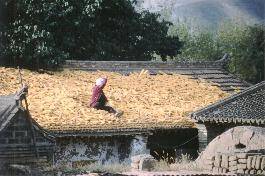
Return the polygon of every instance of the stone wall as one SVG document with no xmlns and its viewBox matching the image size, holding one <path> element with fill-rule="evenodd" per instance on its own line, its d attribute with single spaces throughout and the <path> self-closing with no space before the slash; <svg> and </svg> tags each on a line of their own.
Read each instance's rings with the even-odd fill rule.
<svg viewBox="0 0 265 176">
<path fill-rule="evenodd" d="M 240 125 L 240 124 L 224 123 L 207 123 L 203 124 L 196 124 L 196 126 L 198 129 L 199 147 L 199 152 L 202 152 L 206 147 L 212 140 L 226 131 L 232 128 Z"/>
<path fill-rule="evenodd" d="M 145 137 L 141 135 L 135 136 L 121 136 L 95 137 L 78 137 L 56 138 L 56 146 L 55 157 L 56 165 L 66 165 L 70 167 L 74 167 L 79 164 L 83 165 L 97 162 L 103 164 L 124 162 L 122 163 L 129 163 L 131 155 L 136 155 L 145 153 L 149 153 L 146 147 L 146 141 Z"/>
<path fill-rule="evenodd" d="M 239 126 L 230 129 L 218 136 L 210 142 L 204 151 L 200 155 L 196 160 L 198 166 L 206 170 L 211 171 L 217 173 L 250 173 L 252 174 L 257 173 L 261 173 L 265 174 L 264 170 L 265 166 L 265 128 L 260 127 L 248 126 Z"/>
<path fill-rule="evenodd" d="M 56 142 L 55 157 L 56 165 L 66 165 L 70 167 L 74 167 L 78 165 L 85 165 L 91 163 L 97 162 L 101 164 L 116 163 L 130 163 L 130 158 L 137 155 L 142 154 L 149 154 L 154 155 L 156 159 L 160 159 L 162 157 L 172 157 L 174 161 L 174 159 L 182 154 L 188 154 L 191 156 L 196 155 L 197 158 L 198 141 L 197 136 L 197 129 L 186 129 L 154 131 L 152 134 L 146 135 L 148 134 L 121 136 L 114 136 L 82 137 L 66 137 L 56 138 Z M 158 152 L 159 156 L 156 155 Z"/>
<path fill-rule="evenodd" d="M 248 174 L 264 174 L 265 176 L 265 153 L 258 151 L 255 152 L 253 151 L 249 152 L 235 153 L 219 153 L 204 160 L 204 166 L 206 170 L 215 173 L 229 173 Z"/>
</svg>

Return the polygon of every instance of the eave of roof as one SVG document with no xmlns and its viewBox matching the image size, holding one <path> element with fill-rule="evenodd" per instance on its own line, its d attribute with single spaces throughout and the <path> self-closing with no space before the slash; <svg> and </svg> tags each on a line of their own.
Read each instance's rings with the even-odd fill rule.
<svg viewBox="0 0 265 176">
<path fill-rule="evenodd" d="M 239 118 L 223 117 L 219 118 L 201 117 L 200 115 L 207 112 L 212 111 L 217 108 L 234 101 L 236 99 L 245 95 L 251 94 L 253 92 L 262 88 L 264 88 L 265 84 L 265 81 L 263 81 L 259 83 L 246 89 L 239 93 L 234 94 L 217 102 L 203 108 L 190 114 L 190 117 L 195 120 L 199 122 L 206 122 L 223 123 L 227 123 L 225 122 L 232 123 L 251 124 L 265 124 L 265 119 L 245 119 Z"/>
<path fill-rule="evenodd" d="M 6 128 L 12 121 L 12 120 L 18 112 L 20 110 L 24 111 L 28 111 L 23 107 L 19 105 L 21 104 L 17 102 L 20 101 L 21 101 L 26 98 L 25 96 L 27 91 L 27 87 L 22 87 L 17 93 L 8 95 L 0 96 L 0 104 L 3 103 L 9 102 L 10 103 L 6 105 L 9 107 L 2 111 L 2 112 L 0 115 L 0 132 Z M 39 125 L 34 119 L 30 117 L 30 120 L 33 124 L 36 130 L 40 131 L 44 136 L 50 140 L 54 140 L 54 137 L 52 136 Z M 29 112 L 25 112 L 27 113 Z"/>
<path fill-rule="evenodd" d="M 53 136 L 58 137 L 99 137 L 118 136 L 127 136 L 145 134 L 151 134 L 156 131 L 161 130 L 170 130 L 175 129 L 173 130 L 179 129 L 177 130 L 186 129 L 194 129 L 190 127 L 183 127 L 179 126 L 181 127 L 167 128 L 145 128 L 147 129 L 139 128 L 134 128 L 120 129 L 116 129 L 98 130 L 94 130 L 78 131 L 72 130 L 74 131 L 49 131 Z"/>
</svg>

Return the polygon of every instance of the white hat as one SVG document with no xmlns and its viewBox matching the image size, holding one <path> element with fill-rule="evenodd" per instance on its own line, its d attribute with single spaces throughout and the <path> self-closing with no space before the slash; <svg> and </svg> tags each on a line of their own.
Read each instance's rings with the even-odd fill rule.
<svg viewBox="0 0 265 176">
<path fill-rule="evenodd" d="M 96 81 L 96 85 L 101 87 L 105 85 L 107 81 L 107 79 L 105 78 L 98 78 Z"/>
</svg>

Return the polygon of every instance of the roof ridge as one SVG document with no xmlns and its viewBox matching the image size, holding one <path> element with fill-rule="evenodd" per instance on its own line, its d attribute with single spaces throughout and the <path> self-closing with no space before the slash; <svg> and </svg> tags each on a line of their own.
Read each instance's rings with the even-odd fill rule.
<svg viewBox="0 0 265 176">
<path fill-rule="evenodd" d="M 261 82 L 256 84 L 243 90 L 243 91 L 232 95 L 228 97 L 218 101 L 217 102 L 200 109 L 196 111 L 191 113 L 190 116 L 192 118 L 194 118 L 196 114 L 202 113 L 203 111 L 207 111 L 215 108 L 216 107 L 220 106 L 226 103 L 230 102 L 239 97 L 243 95 L 247 95 L 258 89 L 263 86 L 265 86 L 265 81 L 263 81 Z"/>
</svg>

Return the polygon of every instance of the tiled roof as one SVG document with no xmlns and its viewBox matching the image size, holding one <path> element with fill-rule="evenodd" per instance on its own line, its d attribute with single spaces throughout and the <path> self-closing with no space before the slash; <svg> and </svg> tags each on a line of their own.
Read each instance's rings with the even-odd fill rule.
<svg viewBox="0 0 265 176">
<path fill-rule="evenodd" d="M 170 61 L 166 62 L 152 61 L 86 61 L 70 60 L 66 60 L 64 67 L 75 70 L 98 71 L 96 70 L 106 71 L 117 72 L 125 74 L 130 74 L 131 72 L 140 71 L 143 69 L 148 70 L 153 75 L 158 74 L 161 72 L 169 74 L 175 73 L 183 75 L 187 75 L 192 77 L 195 79 L 204 79 L 213 82 L 223 90 L 229 92 L 236 90 L 243 90 L 252 85 L 240 79 L 236 76 L 229 73 L 224 69 L 228 59 L 228 55 L 224 55 L 223 59 L 216 61 Z"/>
<path fill-rule="evenodd" d="M 257 84 L 253 86 L 246 89 L 240 93 L 235 94 L 216 103 L 206 107 L 202 109 L 191 114 L 191 118 L 201 122 L 211 122 L 218 123 L 229 122 L 247 124 L 257 124 L 263 126 L 265 125 L 265 81 Z"/>
<path fill-rule="evenodd" d="M 7 96 L 0 96 L 0 131 L 2 131 L 7 125 L 15 115 L 18 111 L 19 110 L 17 104 L 16 105 L 15 95 L 9 95 Z"/>
<path fill-rule="evenodd" d="M 28 86 L 24 85 L 23 86 L 19 91 L 14 94 L 0 96 L 0 131 L 2 131 L 9 123 L 21 107 L 20 103 L 22 102 L 18 101 L 24 99 L 26 94 L 28 90 Z"/>
</svg>

